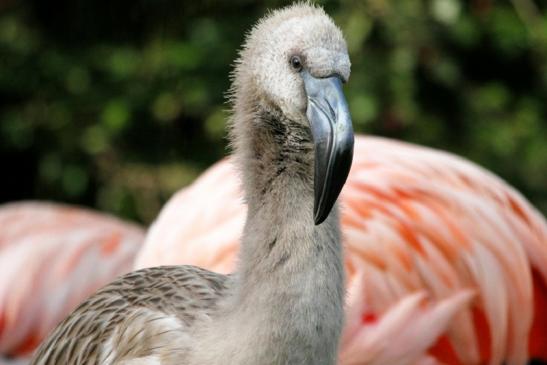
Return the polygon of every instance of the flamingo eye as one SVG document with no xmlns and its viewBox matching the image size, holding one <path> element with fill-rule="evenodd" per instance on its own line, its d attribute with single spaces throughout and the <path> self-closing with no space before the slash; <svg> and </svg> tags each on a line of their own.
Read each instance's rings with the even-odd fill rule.
<svg viewBox="0 0 547 365">
<path fill-rule="evenodd" d="M 292 56 L 290 60 L 290 64 L 291 66 L 295 71 L 299 72 L 302 70 L 303 66 L 301 60 L 299 56 Z"/>
</svg>

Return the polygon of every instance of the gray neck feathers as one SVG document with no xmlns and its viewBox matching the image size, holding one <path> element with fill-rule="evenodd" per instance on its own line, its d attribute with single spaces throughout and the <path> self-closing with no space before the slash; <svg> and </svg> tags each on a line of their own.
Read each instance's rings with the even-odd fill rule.
<svg viewBox="0 0 547 365">
<path fill-rule="evenodd" d="M 236 71 L 236 75 L 232 91 L 234 105 L 230 133 L 235 158 L 241 174 L 246 201 L 250 209 L 258 208 L 263 202 L 265 196 L 271 196 L 271 188 L 283 181 L 288 183 L 287 187 L 298 186 L 306 189 L 311 197 L 313 193 L 313 146 L 310 129 L 305 123 L 288 119 L 279 109 L 263 97 L 254 88 L 249 76 L 245 73 Z"/>
<path fill-rule="evenodd" d="M 244 99 L 257 94 L 247 89 L 237 95 L 233 120 L 232 139 L 234 143 L 236 160 L 241 170 L 248 212 L 242 243 L 234 297 L 230 312 L 237 318 L 245 317 L 258 352 L 254 354 L 253 363 L 266 363 L 262 357 L 277 356 L 281 361 L 271 363 L 312 364 L 335 364 L 337 347 L 343 319 L 344 278 L 337 206 L 323 224 L 315 226 L 313 220 L 313 145 L 309 128 L 301 123 L 285 119 L 280 111 L 255 98 Z M 239 102 L 243 100 L 254 101 L 254 107 Z"/>
</svg>

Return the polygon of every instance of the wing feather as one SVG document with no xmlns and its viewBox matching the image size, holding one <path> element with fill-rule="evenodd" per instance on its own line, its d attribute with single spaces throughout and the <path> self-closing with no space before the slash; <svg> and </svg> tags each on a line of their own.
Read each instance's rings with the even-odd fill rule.
<svg viewBox="0 0 547 365">
<path fill-rule="evenodd" d="M 189 334 L 194 324 L 210 315 L 215 308 L 217 302 L 226 288 L 227 277 L 192 266 L 164 266 L 136 271 L 123 276 L 100 290 L 82 304 L 51 333 L 50 337 L 40 346 L 31 364 L 37 365 L 71 364 L 78 365 L 97 363 L 102 365 L 117 364 L 121 362 L 139 359 L 159 359 L 160 363 L 174 363 L 176 357 L 180 357 L 189 344 L 190 339 Z"/>
</svg>

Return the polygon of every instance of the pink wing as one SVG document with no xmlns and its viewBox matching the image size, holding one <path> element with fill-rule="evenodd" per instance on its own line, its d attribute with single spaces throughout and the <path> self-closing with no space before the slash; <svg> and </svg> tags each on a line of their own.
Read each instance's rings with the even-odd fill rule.
<svg viewBox="0 0 547 365">
<path fill-rule="evenodd" d="M 359 137 L 356 141 L 354 162 L 348 182 L 342 194 L 343 230 L 345 239 L 349 297 L 348 316 L 341 356 L 341 364 L 456 364 L 501 363 L 503 359 L 512 364 L 523 363 L 530 356 L 547 358 L 547 315 L 543 307 L 547 301 L 547 225 L 544 218 L 517 192 L 493 174 L 461 158 L 434 150 L 379 138 Z M 163 210 L 151 229 L 136 262 L 136 268 L 177 263 L 193 264 L 226 273 L 233 269 L 245 213 L 237 178 L 228 159 L 211 168 L 191 186 L 175 195 Z"/>
<path fill-rule="evenodd" d="M 84 209 L 49 203 L 25 202 L 0 206 L 0 353 L 13 356 L 29 354 L 54 326 L 85 298 L 120 274 L 130 271 L 136 254 L 144 238 L 142 229 L 109 216 L 97 214 Z"/>
</svg>

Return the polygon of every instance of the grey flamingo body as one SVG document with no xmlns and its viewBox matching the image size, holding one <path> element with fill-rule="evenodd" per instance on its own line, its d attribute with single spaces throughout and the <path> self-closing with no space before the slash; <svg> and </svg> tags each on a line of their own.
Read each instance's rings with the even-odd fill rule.
<svg viewBox="0 0 547 365">
<path fill-rule="evenodd" d="M 305 4 L 297 4 L 272 13 L 259 22 L 248 36 L 235 69 L 232 90 L 233 114 L 231 120 L 231 138 L 237 163 L 240 168 L 248 211 L 238 269 L 230 277 L 189 266 L 175 266 L 146 269 L 127 274 L 105 287 L 85 302 L 57 327 L 36 353 L 32 364 L 176 365 L 257 364 L 332 365 L 336 363 L 338 343 L 343 323 L 344 276 L 336 200 L 349 171 L 353 147 L 353 134 L 347 106 L 341 90 L 341 83 L 348 80 L 350 66 L 345 42 L 340 31 L 322 9 Z"/>
</svg>

